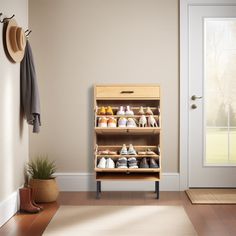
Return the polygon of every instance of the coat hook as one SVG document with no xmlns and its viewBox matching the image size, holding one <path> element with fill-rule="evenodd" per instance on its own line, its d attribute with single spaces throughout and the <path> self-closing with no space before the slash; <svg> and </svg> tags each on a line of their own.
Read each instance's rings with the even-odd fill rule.
<svg viewBox="0 0 236 236">
<path fill-rule="evenodd" d="M 32 30 L 27 29 L 25 32 L 25 35 L 26 37 L 29 36 L 32 31 Z"/>
<path fill-rule="evenodd" d="M 11 17 L 7 17 L 3 18 L 3 20 L 0 19 L 0 23 L 5 23 L 5 21 L 12 19 L 15 15 L 14 13 Z M 3 15 L 1 12 L 0 17 Z"/>
<path fill-rule="evenodd" d="M 0 21 L 2 24 L 1 16 L 2 18 L 3 13 L 0 13 Z"/>
</svg>

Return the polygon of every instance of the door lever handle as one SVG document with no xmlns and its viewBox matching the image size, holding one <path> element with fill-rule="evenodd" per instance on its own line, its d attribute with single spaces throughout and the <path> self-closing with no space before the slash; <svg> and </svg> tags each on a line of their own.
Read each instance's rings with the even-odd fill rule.
<svg viewBox="0 0 236 236">
<path fill-rule="evenodd" d="M 193 95 L 191 98 L 191 100 L 195 101 L 195 100 L 203 98 L 201 97 L 203 96 L 199 96 Z"/>
</svg>

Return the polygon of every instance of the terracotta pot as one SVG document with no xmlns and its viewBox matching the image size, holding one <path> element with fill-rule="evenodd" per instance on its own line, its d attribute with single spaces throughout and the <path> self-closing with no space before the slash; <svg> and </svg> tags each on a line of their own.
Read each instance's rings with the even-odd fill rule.
<svg viewBox="0 0 236 236">
<path fill-rule="evenodd" d="M 47 202 L 51 202 L 56 201 L 59 193 L 58 186 L 56 181 L 55 178 L 50 179 L 45 180 L 39 179 L 31 179 L 29 183 L 30 186 L 32 187 L 34 195 L 33 197 L 36 203 L 37 202 L 42 202 L 40 203 Z"/>
</svg>

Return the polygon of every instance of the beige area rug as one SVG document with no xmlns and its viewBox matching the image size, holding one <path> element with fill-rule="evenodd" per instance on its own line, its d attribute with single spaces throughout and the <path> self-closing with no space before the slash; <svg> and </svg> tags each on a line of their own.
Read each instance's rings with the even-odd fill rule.
<svg viewBox="0 0 236 236">
<path fill-rule="evenodd" d="M 193 204 L 236 204 L 236 189 L 188 189 L 190 190 L 186 190 L 186 192 L 190 200 Z"/>
<path fill-rule="evenodd" d="M 164 236 L 184 236 L 197 235 L 197 234 L 183 207 L 179 206 L 61 206 L 47 227 L 43 235 L 46 236 L 90 236 L 155 236 L 159 235 Z"/>
</svg>

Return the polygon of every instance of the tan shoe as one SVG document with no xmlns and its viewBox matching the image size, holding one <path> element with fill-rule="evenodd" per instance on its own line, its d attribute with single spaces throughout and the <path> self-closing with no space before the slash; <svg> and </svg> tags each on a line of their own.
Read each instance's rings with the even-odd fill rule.
<svg viewBox="0 0 236 236">
<path fill-rule="evenodd" d="M 143 107 L 141 106 L 138 112 L 138 115 L 144 115 L 145 113 Z"/>
<path fill-rule="evenodd" d="M 150 107 L 147 107 L 146 114 L 147 115 L 153 115 L 153 113 Z"/>
<path fill-rule="evenodd" d="M 106 114 L 109 115 L 113 115 L 113 111 L 111 107 L 112 106 L 108 106 L 106 110 Z"/>
</svg>

